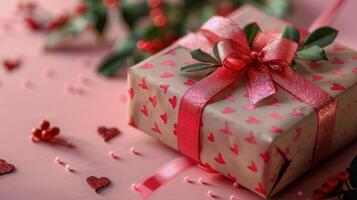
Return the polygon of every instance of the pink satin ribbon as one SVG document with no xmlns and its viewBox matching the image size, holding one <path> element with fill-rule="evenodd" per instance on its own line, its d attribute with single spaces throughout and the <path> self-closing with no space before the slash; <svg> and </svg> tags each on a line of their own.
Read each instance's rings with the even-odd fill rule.
<svg viewBox="0 0 357 200">
<path fill-rule="evenodd" d="M 181 100 L 179 108 L 177 128 L 177 135 L 179 151 L 184 155 L 200 163 L 200 147 L 199 138 L 202 115 L 205 106 L 214 100 L 218 95 L 237 83 L 244 77 L 246 81 L 247 88 L 250 99 L 254 104 L 276 93 L 274 82 L 291 94 L 315 109 L 317 114 L 318 128 L 312 164 L 316 164 L 325 159 L 330 154 L 332 137 L 334 131 L 337 103 L 329 94 L 311 82 L 305 79 L 298 73 L 292 70 L 289 66 L 298 47 L 296 43 L 290 40 L 281 38 L 281 33 L 276 31 L 259 33 L 255 39 L 250 50 L 245 34 L 238 25 L 234 23 L 230 20 L 222 17 L 213 17 L 203 25 L 201 32 L 206 38 L 199 34 L 195 34 L 181 40 L 179 44 L 187 48 L 193 49 L 202 46 L 205 51 L 209 51 L 208 47 L 212 47 L 214 43 L 218 42 L 218 49 L 220 57 L 223 62 L 223 67 L 218 68 L 215 72 L 199 81 L 195 85 L 185 92 Z"/>
<path fill-rule="evenodd" d="M 142 198 L 144 199 L 150 196 L 152 192 L 156 190 L 162 185 L 169 181 L 175 177 L 180 173 L 184 171 L 195 164 L 194 163 L 193 161 L 187 158 L 183 157 L 182 157 L 170 162 L 157 171 L 156 173 L 137 184 L 133 189 L 141 194 Z"/>
</svg>

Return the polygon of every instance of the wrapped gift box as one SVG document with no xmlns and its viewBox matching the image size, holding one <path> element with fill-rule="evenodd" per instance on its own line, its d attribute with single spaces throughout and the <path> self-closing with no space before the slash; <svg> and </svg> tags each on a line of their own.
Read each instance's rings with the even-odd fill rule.
<svg viewBox="0 0 357 200">
<path fill-rule="evenodd" d="M 223 175 L 239 183 L 254 192 L 264 197 L 273 195 L 311 168 L 311 162 L 313 155 L 317 129 L 317 118 L 315 110 L 277 86 L 278 93 L 255 105 L 250 104 L 244 84 L 240 84 L 227 97 L 206 106 L 202 118 L 202 126 L 200 130 L 200 143 L 202 148 L 200 152 L 200 159 L 203 164 L 209 166 Z M 180 68 L 186 64 L 195 62 L 190 55 L 190 50 L 181 46 L 177 43 L 160 53 L 130 68 L 128 81 L 130 98 L 129 108 L 129 115 L 132 125 L 172 148 L 178 151 L 177 138 L 175 131 L 177 120 L 179 103 L 182 96 L 195 82 L 203 78 L 206 74 L 199 74 L 190 75 L 181 73 Z M 333 137 L 331 154 L 345 146 L 350 142 L 357 138 L 357 125 L 355 121 L 357 117 L 357 52 L 335 43 L 326 48 L 328 60 L 316 63 L 306 62 L 300 62 L 298 70 L 306 79 L 310 80 L 337 100 L 338 104 L 336 116 L 335 132 Z M 244 6 L 229 17 L 234 21 L 242 26 L 256 21 L 263 30 L 279 29 L 284 30 L 288 23 L 267 15 L 252 6 Z"/>
</svg>

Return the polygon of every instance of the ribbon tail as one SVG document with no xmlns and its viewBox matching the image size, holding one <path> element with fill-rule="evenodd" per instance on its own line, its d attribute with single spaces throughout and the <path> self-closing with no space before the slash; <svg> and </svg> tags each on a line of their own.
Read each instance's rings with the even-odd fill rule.
<svg viewBox="0 0 357 200">
<path fill-rule="evenodd" d="M 287 91 L 294 96 L 307 104 L 316 110 L 317 116 L 318 125 L 316 137 L 315 144 L 314 154 L 312 160 L 312 164 L 315 165 L 326 159 L 330 155 L 331 151 L 332 143 L 332 138 L 334 134 L 336 117 L 337 103 L 328 93 L 317 86 L 311 82 L 307 80 L 300 74 L 288 67 L 279 72 L 274 72 L 276 71 L 270 69 L 273 80 L 279 85 Z"/>
<path fill-rule="evenodd" d="M 210 102 L 217 96 L 232 86 L 241 78 L 245 71 L 245 70 L 235 73 L 229 70 L 224 67 L 220 67 L 214 72 L 210 75 L 197 82 L 193 87 L 186 91 L 181 100 L 178 113 L 178 119 L 176 131 L 177 135 L 178 146 L 180 153 L 200 163 L 200 150 L 199 135 L 200 131 L 202 114 L 205 106 Z"/>
<path fill-rule="evenodd" d="M 172 179 L 179 174 L 194 165 L 193 161 L 187 158 L 183 157 L 177 159 L 170 162 L 157 171 L 157 172 L 136 185 L 134 189 L 135 189 L 135 191 L 139 192 L 143 199 L 145 199 L 150 196 L 150 194 L 156 190 L 161 186 Z"/>
<path fill-rule="evenodd" d="M 276 93 L 276 92 L 268 67 L 264 65 L 260 65 L 259 69 L 256 67 L 249 67 L 246 74 L 247 78 L 246 79 L 247 88 L 251 104 L 255 104 L 264 99 Z"/>
</svg>

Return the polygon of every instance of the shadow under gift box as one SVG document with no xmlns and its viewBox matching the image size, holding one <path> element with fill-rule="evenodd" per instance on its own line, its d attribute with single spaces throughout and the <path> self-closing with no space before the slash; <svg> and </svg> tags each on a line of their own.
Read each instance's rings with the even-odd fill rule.
<svg viewBox="0 0 357 200">
<path fill-rule="evenodd" d="M 310 169 L 317 131 L 317 118 L 315 110 L 277 86 L 277 93 L 254 106 L 250 104 L 245 85 L 243 79 L 228 96 L 207 105 L 203 113 L 202 124 L 200 131 L 200 142 L 201 146 L 200 157 L 202 163 L 207 164 L 221 174 L 237 182 L 261 196 L 266 197 L 272 196 L 294 180 Z M 128 77 L 130 98 L 129 109 L 129 117 L 132 125 L 172 148 L 178 150 L 175 128 L 177 121 L 179 103 L 183 94 L 197 81 L 205 77 L 206 73 L 182 74 L 179 69 L 186 64 L 195 62 L 190 55 L 190 50 L 175 44 L 165 50 L 130 68 Z M 338 101 L 336 122 L 332 145 L 332 154 L 357 138 L 357 87 L 357 52 L 335 43 L 326 48 L 327 56 L 330 60 L 316 63 L 304 62 L 299 63 L 298 71 L 307 79 L 313 82 L 332 96 Z M 242 26 L 256 21 L 263 30 L 279 29 L 283 30 L 288 23 L 267 15 L 252 6 L 244 6 L 230 15 L 231 19 Z"/>
</svg>

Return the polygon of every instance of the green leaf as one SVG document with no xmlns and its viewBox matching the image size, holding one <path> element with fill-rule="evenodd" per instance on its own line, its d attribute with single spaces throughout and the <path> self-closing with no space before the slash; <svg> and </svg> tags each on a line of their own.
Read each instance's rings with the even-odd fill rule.
<svg viewBox="0 0 357 200">
<path fill-rule="evenodd" d="M 263 0 L 249 0 L 250 3 L 252 3 L 258 7 L 262 9 L 269 14 L 280 17 L 285 15 L 286 14 L 287 14 L 291 7 L 291 5 L 290 1 L 286 0 L 267 0 L 261 1 Z"/>
<path fill-rule="evenodd" d="M 218 61 L 210 55 L 207 53 L 206 53 L 200 49 L 197 49 L 191 52 L 192 59 L 193 58 L 201 62 L 208 63 L 214 63 L 219 64 L 220 62 Z"/>
<path fill-rule="evenodd" d="M 351 163 L 350 166 L 349 170 L 350 176 L 350 180 L 349 178 L 350 183 L 353 188 L 357 188 L 357 156 L 355 156 L 355 157 Z"/>
<path fill-rule="evenodd" d="M 254 23 L 251 23 L 247 25 L 243 28 L 245 33 L 246 33 L 247 38 L 250 46 L 252 46 L 253 43 L 258 32 L 262 31 L 261 30 L 257 23 L 256 22 L 252 22 Z"/>
<path fill-rule="evenodd" d="M 114 53 L 105 58 L 103 62 L 100 65 L 100 66 L 97 71 L 101 74 L 108 77 L 116 75 L 119 70 L 127 66 L 125 65 L 129 57 L 130 53 L 128 52 L 116 52 L 118 53 Z"/>
<path fill-rule="evenodd" d="M 290 67 L 295 71 L 297 71 L 297 62 L 294 60 L 293 60 Z"/>
<path fill-rule="evenodd" d="M 148 16 L 150 10 L 148 6 L 147 1 L 139 1 L 127 0 L 123 0 L 120 2 L 120 6 L 119 9 L 123 18 L 126 23 L 130 28 L 130 29 L 134 29 L 136 25 L 143 17 Z"/>
<path fill-rule="evenodd" d="M 330 44 L 334 41 L 337 36 L 338 32 L 336 29 L 329 27 L 321 27 L 310 34 L 303 45 L 303 47 L 301 48 L 310 47 L 316 45 L 322 48 Z"/>
<path fill-rule="evenodd" d="M 222 62 L 219 55 L 218 48 L 218 43 L 216 43 L 213 48 L 213 54 L 216 59 L 221 63 Z"/>
<path fill-rule="evenodd" d="M 217 66 L 213 64 L 203 63 L 195 63 L 197 64 L 193 64 L 187 65 L 185 66 L 180 69 L 182 73 L 183 72 L 192 72 L 205 70 L 212 67 Z"/>
<path fill-rule="evenodd" d="M 300 34 L 299 32 L 295 27 L 291 26 L 287 26 L 282 36 L 282 38 L 286 38 L 294 41 L 298 43 L 300 40 Z"/>
<path fill-rule="evenodd" d="M 297 56 L 302 59 L 305 60 L 317 61 L 322 60 L 327 60 L 327 58 L 324 50 L 320 47 L 316 45 L 310 47 L 308 47 L 301 50 L 297 52 Z"/>
</svg>

